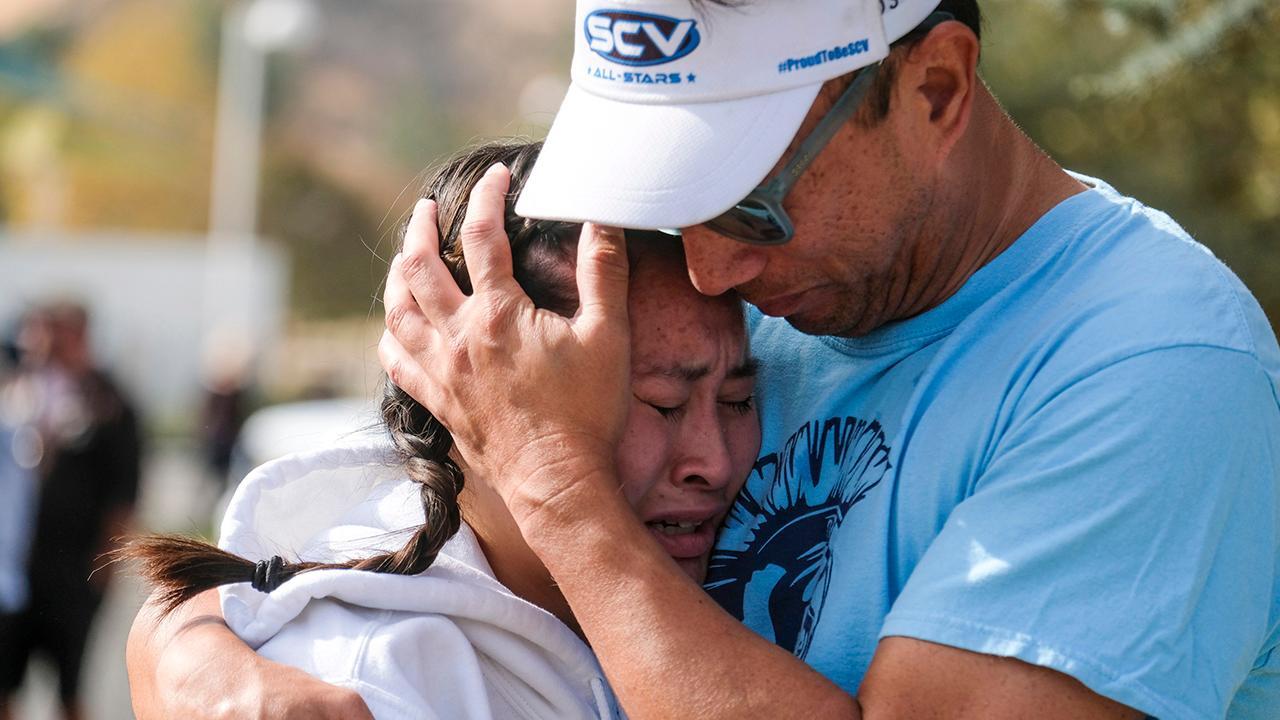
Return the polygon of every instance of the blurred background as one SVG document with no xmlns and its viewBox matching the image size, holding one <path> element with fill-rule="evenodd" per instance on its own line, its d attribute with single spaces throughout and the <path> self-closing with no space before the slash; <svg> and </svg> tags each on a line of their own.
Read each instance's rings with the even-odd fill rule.
<svg viewBox="0 0 1280 720">
<path fill-rule="evenodd" d="M 19 471 L 38 473 L 61 449 L 22 434 L 24 418 L 60 428 L 68 438 L 94 424 L 115 429 L 117 479 L 94 520 L 129 518 L 132 527 L 208 533 L 227 478 L 275 454 L 329 439 L 373 422 L 366 408 L 378 385 L 379 286 L 423 169 L 470 141 L 501 135 L 543 135 L 565 90 L 574 25 L 572 0 L 3 0 L 0 4 L 0 333 L 1 439 L 12 444 Z M 1244 278 L 1274 321 L 1280 317 L 1280 73 L 1280 9 L 1270 0 L 985 0 L 984 76 L 1027 132 L 1069 168 L 1106 179 L 1121 190 L 1171 214 Z M 143 590 L 122 574 L 111 581 L 90 636 L 79 697 L 89 718 L 129 718 L 122 643 Z M 11 708 L 19 719 L 59 716 L 54 666 L 35 663 Z M 97 394 L 69 391 L 65 377 L 34 366 L 61 353 L 75 356 Z M 13 480 L 0 485 L 0 506 L 38 505 Z M 62 401 L 40 405 L 31 387 Z"/>
</svg>

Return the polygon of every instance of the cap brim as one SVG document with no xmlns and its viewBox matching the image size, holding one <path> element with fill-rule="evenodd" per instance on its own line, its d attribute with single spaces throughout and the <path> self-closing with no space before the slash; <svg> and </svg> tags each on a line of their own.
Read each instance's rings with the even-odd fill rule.
<svg viewBox="0 0 1280 720">
<path fill-rule="evenodd" d="M 515 209 L 521 216 L 576 222 L 588 221 L 620 227 L 641 229 L 689 227 L 710 220 L 732 207 L 760 183 L 785 152 L 822 86 L 818 83 L 780 92 L 735 100 L 677 105 L 656 105 L 611 101 L 571 85 Z"/>
</svg>

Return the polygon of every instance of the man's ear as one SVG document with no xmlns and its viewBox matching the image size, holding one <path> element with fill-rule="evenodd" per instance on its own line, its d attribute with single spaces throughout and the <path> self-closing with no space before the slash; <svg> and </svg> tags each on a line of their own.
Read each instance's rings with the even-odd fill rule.
<svg viewBox="0 0 1280 720">
<path fill-rule="evenodd" d="M 939 161 L 945 158 L 968 127 L 974 99 L 979 87 L 976 71 L 981 45 L 971 29 L 959 22 L 951 21 L 937 26 L 924 38 L 911 47 L 899 62 L 894 104 L 908 112 L 911 136 L 919 142 L 927 139 L 936 152 Z"/>
</svg>

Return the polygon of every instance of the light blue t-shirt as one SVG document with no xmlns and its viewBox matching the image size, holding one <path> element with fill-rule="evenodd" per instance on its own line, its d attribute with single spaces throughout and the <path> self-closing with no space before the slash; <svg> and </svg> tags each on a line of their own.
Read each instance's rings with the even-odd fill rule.
<svg viewBox="0 0 1280 720">
<path fill-rule="evenodd" d="M 780 320 L 751 313 L 753 351 L 762 359 L 759 393 L 764 431 L 762 454 L 721 536 L 710 567 L 709 592 L 755 631 L 795 653 L 849 692 L 856 692 L 881 637 L 905 636 L 1046 666 L 1073 676 L 1098 693 L 1164 720 L 1277 718 L 1280 708 L 1280 350 L 1262 310 L 1236 277 L 1169 219 L 1097 181 L 1081 178 L 1095 188 L 1062 202 L 937 309 L 855 339 L 804 336 Z"/>
</svg>

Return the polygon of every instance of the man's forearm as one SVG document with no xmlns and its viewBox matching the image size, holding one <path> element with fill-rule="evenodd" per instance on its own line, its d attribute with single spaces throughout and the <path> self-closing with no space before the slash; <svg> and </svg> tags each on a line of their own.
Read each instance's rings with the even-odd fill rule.
<svg viewBox="0 0 1280 720">
<path fill-rule="evenodd" d="M 703 718 L 736 718 L 749 717 L 860 718 L 856 700 L 785 650 L 761 638 L 722 610 L 665 555 L 613 488 L 618 486 L 613 478 L 580 479 L 567 491 L 519 522 L 527 541 L 548 567 L 568 601 L 629 716 L 639 719 L 695 716 Z"/>
<path fill-rule="evenodd" d="M 696 716 L 702 718 L 782 717 L 904 720 L 928 715 L 967 720 L 1012 720 L 1016 718 L 1135 718 L 1142 714 L 1101 696 L 1070 676 L 1011 658 L 995 657 L 903 637 L 888 638 L 877 646 L 873 663 L 854 698 L 783 649 L 761 638 L 722 610 L 663 553 L 615 490 L 612 477 L 576 477 L 554 501 L 517 513 L 523 534 L 557 580 L 630 718 L 640 719 Z"/>
<path fill-rule="evenodd" d="M 231 695 L 234 678 L 218 677 L 253 665 L 258 656 L 226 626 L 222 618 L 216 591 L 210 591 L 193 598 L 166 617 L 151 598 L 141 609 L 130 631 L 126 654 L 133 708 L 139 720 L 168 718 L 181 694 L 175 691 L 186 684 L 187 678 L 200 678 L 211 686 L 228 688 L 227 698 Z M 218 717 L 218 698 L 210 698 L 215 704 L 205 709 L 206 717 Z M 221 659 L 216 663 L 210 661 L 215 658 Z"/>
<path fill-rule="evenodd" d="M 372 720 L 372 716 L 357 691 L 327 684 L 294 667 L 278 664 L 261 657 L 230 630 L 223 620 L 216 590 L 201 594 L 165 617 L 152 599 L 142 608 L 130 632 L 126 654 L 133 707 L 138 720 L 177 718 L 206 719 L 254 718 L 288 720 Z"/>
</svg>

